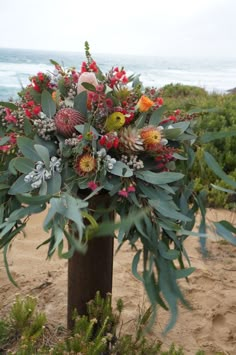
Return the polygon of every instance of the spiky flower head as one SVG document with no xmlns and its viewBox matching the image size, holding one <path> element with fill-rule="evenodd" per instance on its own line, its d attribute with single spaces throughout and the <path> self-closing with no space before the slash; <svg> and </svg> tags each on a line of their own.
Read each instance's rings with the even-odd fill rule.
<svg viewBox="0 0 236 355">
<path fill-rule="evenodd" d="M 140 135 L 143 141 L 144 146 L 146 150 L 155 151 L 162 143 L 163 138 L 162 137 L 162 127 L 147 126 L 142 129 L 141 128 Z"/>
<path fill-rule="evenodd" d="M 137 152 L 142 151 L 144 150 L 143 141 L 138 129 L 136 127 L 128 126 L 128 127 L 121 128 L 123 129 L 119 132 L 119 138 L 120 146 L 121 150 L 129 152 Z"/>
<path fill-rule="evenodd" d="M 74 168 L 77 174 L 82 176 L 94 172 L 96 169 L 96 160 L 91 154 L 87 153 L 86 153 L 76 159 L 74 166 Z"/>
<path fill-rule="evenodd" d="M 58 133 L 67 138 L 72 137 L 74 132 L 75 134 L 76 132 L 75 126 L 81 124 L 85 122 L 83 115 L 79 112 L 71 108 L 64 108 L 60 110 L 59 110 L 54 119 L 56 128 Z"/>
</svg>

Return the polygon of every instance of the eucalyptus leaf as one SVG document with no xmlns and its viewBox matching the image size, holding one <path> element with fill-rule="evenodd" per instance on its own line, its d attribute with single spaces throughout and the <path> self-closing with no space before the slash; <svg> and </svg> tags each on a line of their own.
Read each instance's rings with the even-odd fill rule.
<svg viewBox="0 0 236 355">
<path fill-rule="evenodd" d="M 236 188 L 236 182 L 227 175 L 221 168 L 217 162 L 211 154 L 207 152 L 204 152 L 204 154 L 205 160 L 210 169 L 212 169 L 213 172 L 226 183 L 231 186 L 235 188 Z"/>
<path fill-rule="evenodd" d="M 9 195 L 13 195 L 20 194 L 32 191 L 33 189 L 30 183 L 24 181 L 25 175 L 21 175 L 12 185 L 8 192 Z"/>
<path fill-rule="evenodd" d="M 150 118 L 149 123 L 149 124 L 154 126 L 158 126 L 162 120 L 162 116 L 163 114 L 166 110 L 166 106 L 164 105 L 160 107 L 157 110 L 153 111 L 153 112 Z"/>
<path fill-rule="evenodd" d="M 59 193 L 61 189 L 61 185 L 62 181 L 60 173 L 56 172 L 55 171 L 51 179 L 49 180 L 47 180 L 47 194 L 51 195 Z"/>
<path fill-rule="evenodd" d="M 55 115 L 56 111 L 56 105 L 50 94 L 47 90 L 43 90 L 41 97 L 41 104 L 43 113 L 49 118 L 51 118 Z"/>
<path fill-rule="evenodd" d="M 10 138 L 11 137 L 6 136 L 4 137 L 0 137 L 0 146 L 2 146 L 9 142 Z"/>
<path fill-rule="evenodd" d="M 37 152 L 41 159 L 44 163 L 47 170 L 49 170 L 50 166 L 50 159 L 49 152 L 47 148 L 43 146 L 38 144 L 34 144 L 35 151 Z"/>
<path fill-rule="evenodd" d="M 10 102 L 0 101 L 0 106 L 2 106 L 11 109 L 9 110 L 13 110 L 13 111 L 18 109 L 18 106 Z"/>
<path fill-rule="evenodd" d="M 30 139 L 26 137 L 18 137 L 17 140 L 17 144 L 20 150 L 25 157 L 35 162 L 39 160 L 40 160 L 40 156 L 37 153 L 35 149 L 33 140 Z"/>
<path fill-rule="evenodd" d="M 96 92 L 96 90 L 95 86 L 87 82 L 82 82 L 81 85 L 87 90 L 94 92 Z"/>
<path fill-rule="evenodd" d="M 18 170 L 20 172 L 24 174 L 28 174 L 29 172 L 33 171 L 35 167 L 35 163 L 31 160 L 27 158 L 21 157 L 17 157 L 19 158 L 15 158 L 14 163 L 14 168 Z"/>
<path fill-rule="evenodd" d="M 175 181 L 177 181 L 183 178 L 185 176 L 181 173 L 169 172 L 164 172 L 156 173 L 149 171 L 136 171 L 135 174 L 136 177 L 147 182 L 155 185 L 159 185 L 171 183 Z"/>
<path fill-rule="evenodd" d="M 114 175 L 124 177 L 129 177 L 133 176 L 133 171 L 124 163 L 120 161 L 117 161 L 114 165 L 112 170 L 110 172 Z"/>
<path fill-rule="evenodd" d="M 86 91 L 82 91 L 81 93 L 74 98 L 74 109 L 78 111 L 85 117 L 87 117 L 87 93 Z"/>
<path fill-rule="evenodd" d="M 224 138 L 236 136 L 236 131 L 232 129 L 229 130 L 231 131 L 211 132 L 207 132 L 201 136 L 199 140 L 200 140 L 201 143 L 208 143 L 214 140 L 218 139 L 222 139 Z"/>
</svg>

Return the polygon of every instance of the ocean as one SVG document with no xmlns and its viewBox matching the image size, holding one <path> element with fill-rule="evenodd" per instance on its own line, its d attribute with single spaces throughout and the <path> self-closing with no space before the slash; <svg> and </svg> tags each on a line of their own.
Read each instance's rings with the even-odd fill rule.
<svg viewBox="0 0 236 355">
<path fill-rule="evenodd" d="M 108 71 L 112 66 L 123 66 L 129 74 L 131 73 L 140 74 L 140 78 L 145 86 L 153 86 L 160 88 L 167 84 L 174 83 L 179 83 L 198 86 L 203 88 L 210 92 L 215 92 L 226 93 L 228 90 L 236 87 L 236 58 L 232 59 L 221 58 L 197 58 L 163 57 L 124 55 L 116 55 L 94 54 L 93 56 L 101 70 L 104 72 Z M 79 70 L 82 62 L 85 58 L 84 53 L 28 50 L 18 49 L 0 49 L 0 101 L 8 100 L 10 98 L 16 99 L 18 91 L 29 83 L 28 76 L 36 74 L 40 71 L 53 71 L 53 67 L 48 59 L 53 59 L 66 67 L 74 66 Z"/>
</svg>

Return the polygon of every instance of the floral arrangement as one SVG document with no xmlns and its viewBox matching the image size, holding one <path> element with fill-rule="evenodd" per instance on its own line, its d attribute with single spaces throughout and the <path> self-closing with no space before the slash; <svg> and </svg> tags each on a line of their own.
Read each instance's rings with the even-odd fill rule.
<svg viewBox="0 0 236 355">
<path fill-rule="evenodd" d="M 194 194 L 190 171 L 194 158 L 193 144 L 197 139 L 192 129 L 195 117 L 194 113 L 183 114 L 179 109 L 173 113 L 168 113 L 159 92 L 154 88 L 145 88 L 136 75 L 128 76 L 124 68 L 113 67 L 108 73 L 103 74 L 91 56 L 87 42 L 86 45 L 86 59 L 78 72 L 75 68 L 66 69 L 51 59 L 55 71 L 48 73 L 40 73 L 30 78 L 30 84 L 19 93 L 20 99 L 14 103 L 2 103 L 0 114 L 0 218 L 0 246 L 4 251 L 7 270 L 11 278 L 6 256 L 8 247 L 16 235 L 24 229 L 30 215 L 44 210 L 50 205 L 44 224 L 44 229 L 52 233 L 45 243 L 49 243 L 48 256 L 52 255 L 57 248 L 61 257 L 68 257 L 76 250 L 85 253 L 89 239 L 119 229 L 117 238 L 120 245 L 128 240 L 137 250 L 132 263 L 132 270 L 135 276 L 142 281 L 155 311 L 157 304 L 171 311 L 171 318 L 167 329 L 171 328 L 176 321 L 178 300 L 186 304 L 176 279 L 188 277 L 193 271 L 183 244 L 195 224 L 195 215 L 199 208 L 203 217 L 200 227 L 200 232 L 205 233 L 204 193 Z M 121 217 L 118 225 L 107 224 L 111 210 Z M 102 204 L 103 198 L 95 209 L 91 202 L 98 196 L 104 196 L 104 200 L 109 199 L 109 207 Z M 64 237 L 69 240 L 71 247 L 70 252 L 63 252 L 63 243 Z M 138 265 L 143 254 L 143 270 L 139 274 Z"/>
</svg>

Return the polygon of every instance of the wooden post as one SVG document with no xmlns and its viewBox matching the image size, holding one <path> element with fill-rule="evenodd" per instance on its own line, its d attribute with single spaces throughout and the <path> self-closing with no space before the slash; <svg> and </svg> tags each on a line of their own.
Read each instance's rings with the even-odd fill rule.
<svg viewBox="0 0 236 355">
<path fill-rule="evenodd" d="M 96 292 L 100 291 L 101 296 L 105 297 L 107 293 L 112 293 L 113 260 L 113 250 L 114 242 L 113 237 L 109 237 L 96 237 L 88 242 L 88 252 L 84 255 L 77 252 L 68 260 L 68 300 L 67 323 L 68 329 L 73 329 L 74 324 L 73 315 L 75 309 L 79 315 L 86 315 L 86 303 L 95 297 Z"/>
</svg>

